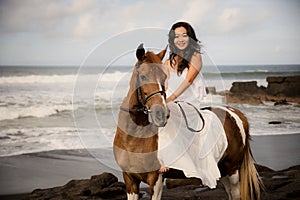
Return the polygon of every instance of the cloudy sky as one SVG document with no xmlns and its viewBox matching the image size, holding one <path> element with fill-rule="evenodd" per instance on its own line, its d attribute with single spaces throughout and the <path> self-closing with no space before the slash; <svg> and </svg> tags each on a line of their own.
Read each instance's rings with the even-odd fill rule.
<svg viewBox="0 0 300 200">
<path fill-rule="evenodd" d="M 90 52 L 102 43 L 129 32 L 140 33 L 139 40 L 149 36 L 137 30 L 159 29 L 162 37 L 158 36 L 151 39 L 157 48 L 163 48 L 167 43 L 167 32 L 173 23 L 180 20 L 190 22 L 194 27 L 198 37 L 213 60 L 217 65 L 230 64 L 300 64 L 300 1 L 296 0 L 228 0 L 224 1 L 206 0 L 164 0 L 141 1 L 127 0 L 52 0 L 48 1 L 38 0 L 0 0 L 0 65 L 80 65 Z M 126 47 L 128 43 L 138 46 L 138 41 L 129 34 L 119 44 Z M 111 47 L 107 54 L 114 49 L 118 49 L 117 45 Z M 127 51 L 131 51 L 130 46 Z"/>
</svg>

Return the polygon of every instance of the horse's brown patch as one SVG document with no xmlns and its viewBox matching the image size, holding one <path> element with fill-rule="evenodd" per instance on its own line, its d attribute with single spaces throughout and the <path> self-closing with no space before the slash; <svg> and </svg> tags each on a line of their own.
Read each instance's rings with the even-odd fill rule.
<svg viewBox="0 0 300 200">
<path fill-rule="evenodd" d="M 243 160 L 244 154 L 244 146 L 243 141 L 239 127 L 235 119 L 230 114 L 230 113 L 223 109 L 216 107 L 210 107 L 205 109 L 210 110 L 217 115 L 217 116 L 222 123 L 225 131 L 228 143 L 228 146 L 223 156 L 220 160 L 218 164 L 222 176 L 234 174 L 239 168 Z M 246 119 L 245 123 L 243 119 L 243 124 L 248 124 Z M 237 113 L 239 117 L 241 113 Z"/>
</svg>

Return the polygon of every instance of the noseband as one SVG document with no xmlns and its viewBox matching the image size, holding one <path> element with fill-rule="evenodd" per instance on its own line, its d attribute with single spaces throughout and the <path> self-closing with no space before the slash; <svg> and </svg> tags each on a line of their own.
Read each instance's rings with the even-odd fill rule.
<svg viewBox="0 0 300 200">
<path fill-rule="evenodd" d="M 137 101 L 141 104 L 142 108 L 140 109 L 146 114 L 153 112 L 148 108 L 148 106 L 146 104 L 152 97 L 158 94 L 159 94 L 163 95 L 164 99 L 166 99 L 166 95 L 164 91 L 163 90 L 157 91 L 154 92 L 149 95 L 145 98 L 144 97 L 144 96 L 141 90 L 141 87 L 139 87 L 137 91 L 138 95 L 140 94 L 141 101 Z"/>
<path fill-rule="evenodd" d="M 139 79 L 139 74 L 138 70 L 136 70 L 136 90 L 137 102 L 141 105 L 139 108 L 133 109 L 125 108 L 121 107 L 121 110 L 129 112 L 139 112 L 141 111 L 145 113 L 143 114 L 148 114 L 152 112 L 148 107 L 147 105 L 146 105 L 149 100 L 153 97 L 158 94 L 162 95 L 164 98 L 165 100 L 166 98 L 166 94 L 163 86 L 163 89 L 161 90 L 156 91 L 145 97 L 145 96 L 142 90 Z M 143 63 L 142 61 L 141 63 L 137 64 L 136 67 L 138 69 Z"/>
</svg>

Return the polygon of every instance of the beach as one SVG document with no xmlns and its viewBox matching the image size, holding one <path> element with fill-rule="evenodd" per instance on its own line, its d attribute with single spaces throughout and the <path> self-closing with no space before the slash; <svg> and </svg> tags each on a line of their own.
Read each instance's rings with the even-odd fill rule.
<svg viewBox="0 0 300 200">
<path fill-rule="evenodd" d="M 108 172 L 116 176 L 119 181 L 123 181 L 122 175 L 115 163 L 111 148 L 116 128 L 119 108 L 123 98 L 126 94 L 132 67 L 124 66 L 89 68 L 81 74 L 76 74 L 78 68 L 66 67 L 39 67 L 1 67 L 3 72 L 0 77 L 0 199 L 19 199 L 35 190 L 51 188 L 65 185 L 73 180 L 82 180 L 89 179 L 93 176 Z M 299 145 L 300 137 L 300 110 L 299 103 L 293 102 L 285 105 L 275 106 L 273 101 L 264 101 L 260 104 L 254 105 L 244 103 L 228 104 L 244 112 L 249 121 L 252 140 L 251 145 L 254 157 L 258 164 L 277 171 L 300 165 L 300 149 Z M 300 74 L 299 65 L 288 65 L 230 66 L 212 67 L 208 65 L 203 67 L 203 74 L 208 86 L 214 86 L 216 91 L 228 90 L 235 81 L 245 82 L 251 80 L 256 80 L 258 85 L 267 85 L 266 76 L 287 76 Z M 202 106 L 223 105 L 224 96 L 217 94 L 209 94 L 202 102 Z M 164 195 L 170 194 L 171 198 L 162 198 L 171 200 L 177 193 L 173 190 L 165 190 Z M 140 186 L 146 190 L 147 186 L 144 184 Z M 195 191 L 199 191 L 196 186 Z"/>
<path fill-rule="evenodd" d="M 54 151 L 44 152 L 4 157 L 0 157 L 0 167 L 1 171 L 0 188 L 1 199 L 6 195 L 26 194 L 31 192 L 36 189 L 41 189 L 64 185 L 71 180 L 76 179 L 84 179 L 89 178 L 94 175 L 98 175 L 104 172 L 109 172 L 115 175 L 121 181 L 123 181 L 122 176 L 120 171 L 112 169 L 102 164 L 90 155 L 87 150 L 56 150 Z M 251 144 L 254 156 L 258 164 L 276 170 L 282 170 L 300 164 L 300 148 L 299 144 L 300 138 L 300 134 L 293 134 L 291 135 L 279 135 L 257 136 L 253 136 L 253 140 Z"/>
</svg>

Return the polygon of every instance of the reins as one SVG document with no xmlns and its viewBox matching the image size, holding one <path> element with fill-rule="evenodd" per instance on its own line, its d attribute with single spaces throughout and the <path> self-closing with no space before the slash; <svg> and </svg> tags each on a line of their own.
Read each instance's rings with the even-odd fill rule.
<svg viewBox="0 0 300 200">
<path fill-rule="evenodd" d="M 175 101 L 175 103 L 179 106 L 180 110 L 181 111 L 186 124 L 187 129 L 191 131 L 192 132 L 201 132 L 203 129 L 205 125 L 205 121 L 202 115 L 198 109 L 192 104 L 188 102 L 184 102 L 185 103 L 194 108 L 202 121 L 203 124 L 201 128 L 202 129 L 196 130 L 190 127 L 189 126 L 187 119 L 187 118 L 186 114 L 184 110 L 180 104 L 180 102 L 182 102 L 184 101 Z"/>
</svg>

